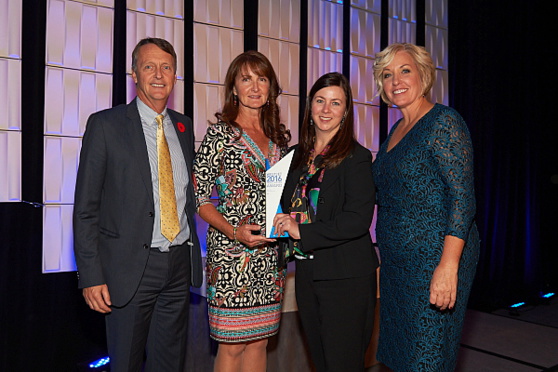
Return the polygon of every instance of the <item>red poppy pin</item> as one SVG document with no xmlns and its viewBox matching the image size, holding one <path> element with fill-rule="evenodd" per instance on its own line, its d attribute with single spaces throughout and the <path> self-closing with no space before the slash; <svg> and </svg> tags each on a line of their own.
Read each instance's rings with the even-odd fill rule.
<svg viewBox="0 0 558 372">
<path fill-rule="evenodd" d="M 183 133 L 184 131 L 185 133 L 185 129 L 186 129 L 183 123 L 179 122 L 178 121 L 177 126 L 179 131 Z"/>
</svg>

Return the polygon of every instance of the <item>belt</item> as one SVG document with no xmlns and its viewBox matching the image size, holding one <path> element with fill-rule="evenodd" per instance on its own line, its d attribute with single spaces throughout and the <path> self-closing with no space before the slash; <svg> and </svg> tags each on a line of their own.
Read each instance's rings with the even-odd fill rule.
<svg viewBox="0 0 558 372">
<path fill-rule="evenodd" d="M 184 243 L 177 245 L 172 245 L 167 248 L 170 250 L 179 247 L 181 247 L 186 245 L 193 246 L 193 243 L 189 237 Z M 151 249 L 155 249 L 160 250 L 160 247 L 150 247 Z"/>
</svg>

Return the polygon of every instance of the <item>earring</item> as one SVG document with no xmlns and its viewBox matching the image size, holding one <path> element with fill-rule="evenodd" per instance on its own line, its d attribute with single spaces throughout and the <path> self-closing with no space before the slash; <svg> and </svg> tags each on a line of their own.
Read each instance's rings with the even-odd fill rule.
<svg viewBox="0 0 558 372">
<path fill-rule="evenodd" d="M 340 128 L 342 128 L 344 123 L 345 117 L 343 117 L 340 123 Z"/>
<path fill-rule="evenodd" d="M 309 125 L 312 126 L 314 125 L 313 119 L 311 117 L 309 120 Z"/>
<path fill-rule="evenodd" d="M 235 94 L 233 94 L 233 104 L 234 106 L 238 106 L 238 96 Z"/>
</svg>

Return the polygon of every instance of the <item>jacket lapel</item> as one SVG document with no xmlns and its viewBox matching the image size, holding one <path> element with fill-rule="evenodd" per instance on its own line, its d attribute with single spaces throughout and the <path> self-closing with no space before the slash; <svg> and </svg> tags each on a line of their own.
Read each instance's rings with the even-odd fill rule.
<svg viewBox="0 0 558 372">
<path fill-rule="evenodd" d="M 320 186 L 321 192 L 328 189 L 331 185 L 332 186 L 341 175 L 342 174 L 343 162 L 335 168 L 331 169 L 326 169 L 325 172 L 322 182 Z"/>
<path fill-rule="evenodd" d="M 127 107 L 127 119 L 126 126 L 130 140 L 129 143 L 132 148 L 132 151 L 137 162 L 143 183 L 152 204 L 154 204 L 153 197 L 153 186 L 151 178 L 151 172 L 147 148 L 144 135 L 141 121 L 135 99 Z"/>
<path fill-rule="evenodd" d="M 189 165 L 192 164 L 193 159 L 192 158 L 192 153 L 193 149 L 191 149 L 188 143 L 188 137 L 185 131 L 189 128 L 186 128 L 186 124 L 179 121 L 175 114 L 172 110 L 168 109 L 167 108 L 167 112 L 173 124 L 173 126 L 177 134 L 186 163 L 188 174 L 191 174 L 192 170 Z"/>
</svg>

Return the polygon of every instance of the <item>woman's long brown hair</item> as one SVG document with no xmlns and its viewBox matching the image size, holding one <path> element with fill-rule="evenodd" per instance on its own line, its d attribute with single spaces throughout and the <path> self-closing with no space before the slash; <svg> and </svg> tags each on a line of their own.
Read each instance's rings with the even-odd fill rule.
<svg viewBox="0 0 558 372">
<path fill-rule="evenodd" d="M 340 164 L 352 151 L 356 141 L 354 133 L 354 114 L 352 93 L 349 81 L 344 75 L 336 72 L 332 72 L 321 76 L 314 84 L 311 89 L 307 98 L 306 106 L 302 126 L 299 135 L 299 149 L 298 154 L 293 160 L 293 168 L 303 167 L 308 161 L 310 153 L 314 146 L 316 132 L 315 131 L 315 126 L 310 124 L 312 108 L 312 102 L 316 93 L 323 88 L 333 86 L 338 86 L 344 91 L 346 100 L 346 114 L 343 123 L 329 144 L 330 148 L 324 157 L 322 163 L 325 168 L 334 168 Z"/>
<path fill-rule="evenodd" d="M 277 103 L 277 99 L 281 92 L 277 78 L 273 68 L 269 60 L 262 54 L 256 51 L 247 51 L 236 57 L 231 63 L 228 69 L 225 80 L 225 88 L 224 105 L 222 111 L 215 114 L 218 121 L 222 121 L 233 127 L 238 128 L 242 134 L 242 129 L 236 120 L 240 108 L 234 102 L 234 95 L 233 90 L 236 78 L 243 68 L 248 67 L 255 73 L 261 76 L 265 76 L 270 81 L 270 87 L 268 99 L 268 103 L 261 108 L 260 115 L 260 119 L 265 135 L 280 147 L 286 147 L 291 138 L 290 132 L 284 124 L 280 123 L 280 109 Z"/>
</svg>

